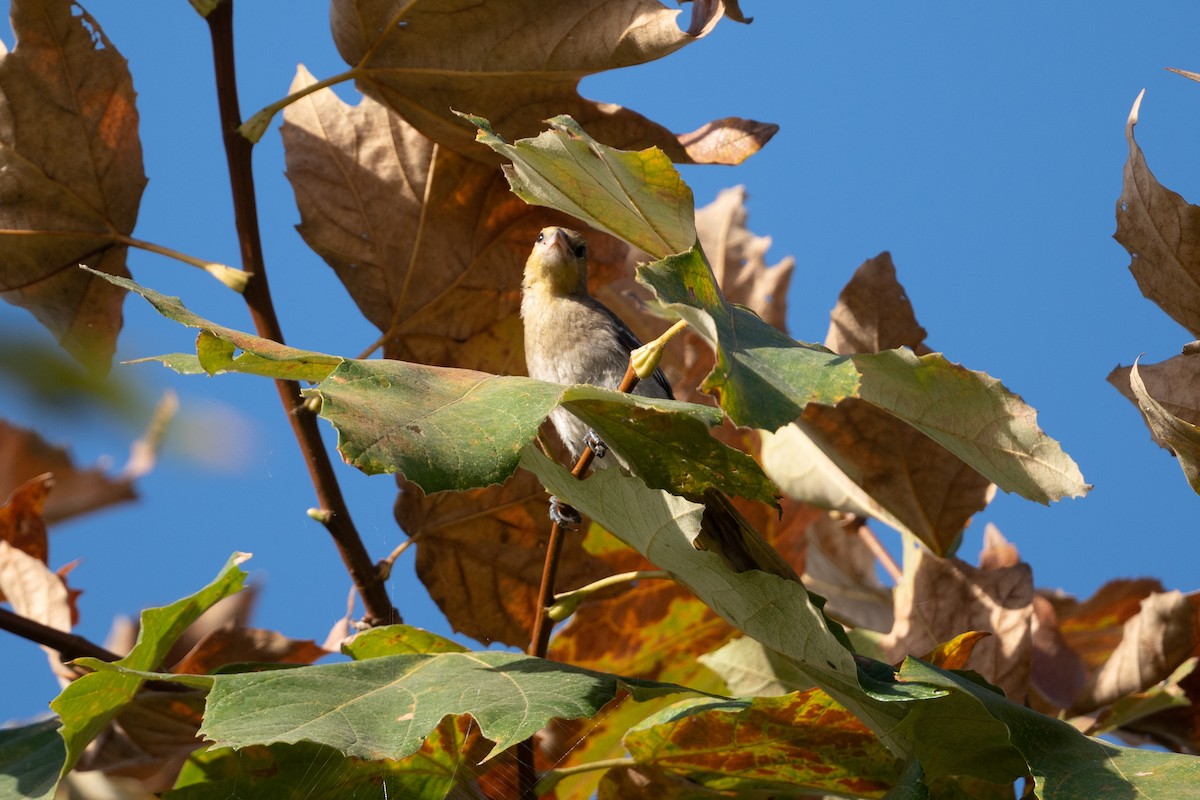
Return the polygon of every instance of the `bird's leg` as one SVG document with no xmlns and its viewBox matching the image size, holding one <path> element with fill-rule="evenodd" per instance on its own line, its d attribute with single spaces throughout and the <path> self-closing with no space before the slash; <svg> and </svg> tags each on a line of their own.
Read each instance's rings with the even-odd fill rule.
<svg viewBox="0 0 1200 800">
<path fill-rule="evenodd" d="M 569 505 L 564 503 L 554 496 L 550 496 L 549 501 L 549 517 L 552 522 L 567 530 L 573 530 L 575 526 L 581 524 L 582 520 L 581 516 L 578 511 Z"/>
<path fill-rule="evenodd" d="M 608 451 L 608 446 L 598 435 L 594 430 L 589 428 L 588 432 L 584 437 L 584 444 L 592 450 L 596 458 L 604 458 Z"/>
</svg>

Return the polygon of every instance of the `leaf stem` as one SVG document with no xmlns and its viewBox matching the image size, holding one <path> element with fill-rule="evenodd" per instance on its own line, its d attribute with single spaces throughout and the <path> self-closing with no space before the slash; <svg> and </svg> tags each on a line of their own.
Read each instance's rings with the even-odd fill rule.
<svg viewBox="0 0 1200 800">
<path fill-rule="evenodd" d="M 622 584 L 648 579 L 671 579 L 670 574 L 664 570 L 640 570 L 611 575 L 572 591 L 554 595 L 554 602 L 547 611 L 547 615 L 555 622 L 561 621 L 572 614 L 582 602 L 596 592 Z"/>
<path fill-rule="evenodd" d="M 161 245 L 136 239 L 123 234 L 116 233 L 114 239 L 124 245 L 140 249 L 180 261 L 208 272 L 228 287 L 240 293 L 243 292 L 251 276 L 249 273 L 221 263 L 206 261 Z"/>
<path fill-rule="evenodd" d="M 390 576 L 394 563 L 398 558 L 402 554 L 415 542 L 415 538 L 408 538 L 397 546 L 386 558 L 379 562 L 377 568 L 382 580 L 387 580 Z"/>
<path fill-rule="evenodd" d="M 597 770 L 621 767 L 632 767 L 637 766 L 637 762 L 632 757 L 618 757 L 616 758 L 606 759 L 565 767 L 559 767 L 548 771 L 542 776 L 542 781 L 552 780 L 556 782 L 561 779 L 570 776 Z"/>
<path fill-rule="evenodd" d="M 275 115 L 289 105 L 318 90 L 343 82 L 354 79 L 358 73 L 356 67 L 349 70 L 321 80 L 303 88 L 261 109 L 238 127 L 238 133 L 252 144 L 257 143 L 266 131 Z"/>
<path fill-rule="evenodd" d="M 238 132 L 240 120 L 233 36 L 233 0 L 227 0 L 211 11 L 206 18 L 211 34 L 221 128 L 225 146 L 243 269 L 250 273 L 244 296 L 258 335 L 282 343 L 283 337 L 270 292 L 260 236 L 251 159 L 253 145 Z M 399 622 L 402 618 L 390 601 L 385 586 L 354 525 L 320 434 L 317 417 L 305 411 L 298 381 L 275 380 L 275 385 L 309 471 L 323 517 L 322 522 L 334 541 L 364 604 L 366 623 L 373 625 Z"/>
</svg>

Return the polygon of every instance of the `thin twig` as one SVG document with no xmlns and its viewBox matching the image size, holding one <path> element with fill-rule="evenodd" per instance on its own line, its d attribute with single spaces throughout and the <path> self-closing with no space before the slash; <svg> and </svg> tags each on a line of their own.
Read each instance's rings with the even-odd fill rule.
<svg viewBox="0 0 1200 800">
<path fill-rule="evenodd" d="M 93 657 L 108 662 L 116 662 L 120 656 L 80 636 L 53 628 L 4 608 L 0 608 L 0 628 L 33 642 L 57 650 L 64 662 L 81 657 Z"/>
<path fill-rule="evenodd" d="M 206 17 L 211 33 L 221 126 L 227 157 L 243 269 L 252 274 L 243 294 L 259 336 L 283 343 L 283 337 L 270 293 L 262 250 L 251 161 L 252 143 L 239 134 L 240 114 L 237 92 L 233 36 L 233 1 L 225 0 Z M 402 619 L 388 597 L 386 589 L 354 525 L 320 434 L 317 419 L 310 413 L 297 413 L 305 404 L 297 381 L 276 380 L 275 385 L 308 469 L 323 515 L 322 522 L 334 540 L 344 563 L 362 599 L 368 625 L 398 622 Z"/>
<path fill-rule="evenodd" d="M 859 522 L 858 527 L 858 534 L 870 551 L 897 584 L 902 580 L 902 570 L 879 540 L 866 524 Z"/>
</svg>

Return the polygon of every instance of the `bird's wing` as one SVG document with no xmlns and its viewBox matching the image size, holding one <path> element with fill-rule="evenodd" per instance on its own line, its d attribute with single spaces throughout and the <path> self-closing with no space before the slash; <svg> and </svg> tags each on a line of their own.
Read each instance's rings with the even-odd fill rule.
<svg viewBox="0 0 1200 800">
<path fill-rule="evenodd" d="M 613 311 L 597 301 L 595 305 L 611 318 L 614 323 L 618 340 L 628 353 L 644 345 L 626 324 Z M 673 391 L 670 383 L 661 369 L 656 369 L 652 376 L 653 381 L 663 390 L 665 399 L 674 399 Z"/>
</svg>

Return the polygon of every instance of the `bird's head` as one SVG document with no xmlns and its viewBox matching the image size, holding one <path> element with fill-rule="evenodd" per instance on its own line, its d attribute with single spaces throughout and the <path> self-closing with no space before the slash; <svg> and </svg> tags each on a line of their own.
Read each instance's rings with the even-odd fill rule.
<svg viewBox="0 0 1200 800">
<path fill-rule="evenodd" d="M 524 289 L 542 288 L 556 295 L 568 295 L 585 294 L 587 290 L 587 242 L 579 232 L 560 227 L 546 227 L 541 230 L 525 265 L 523 284 Z"/>
</svg>

